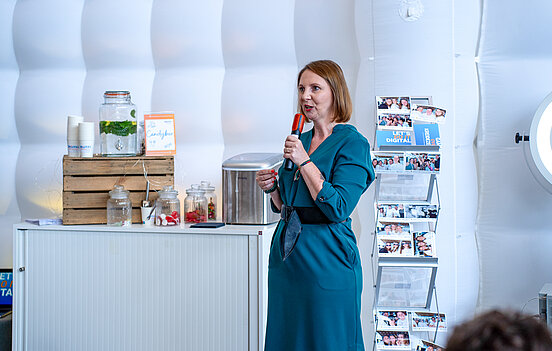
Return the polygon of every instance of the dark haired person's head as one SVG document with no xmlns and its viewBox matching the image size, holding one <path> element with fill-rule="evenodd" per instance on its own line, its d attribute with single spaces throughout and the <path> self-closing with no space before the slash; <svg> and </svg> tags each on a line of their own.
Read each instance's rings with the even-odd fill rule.
<svg viewBox="0 0 552 351">
<path fill-rule="evenodd" d="M 523 314 L 519 312 L 493 310 L 480 315 L 474 319 L 464 323 L 454 328 L 453 332 L 448 341 L 446 348 L 447 351 L 552 351 L 552 337 L 548 328 L 541 320 L 536 317 Z"/>
</svg>

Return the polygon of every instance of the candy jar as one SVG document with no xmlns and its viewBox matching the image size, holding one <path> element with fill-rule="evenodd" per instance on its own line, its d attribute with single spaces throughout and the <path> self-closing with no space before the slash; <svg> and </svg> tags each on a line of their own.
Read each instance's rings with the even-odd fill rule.
<svg viewBox="0 0 552 351">
<path fill-rule="evenodd" d="M 178 193 L 172 186 L 164 186 L 162 190 L 158 192 L 158 198 L 155 207 L 156 215 L 155 224 L 161 226 L 165 226 L 180 225 L 180 202 L 177 197 Z"/>
<path fill-rule="evenodd" d="M 131 97 L 129 91 L 106 91 L 104 94 L 104 102 L 100 107 L 99 111 L 100 119 L 99 125 L 101 152 L 102 156 L 135 156 L 138 152 L 138 141 L 136 107 L 131 101 Z"/>
<path fill-rule="evenodd" d="M 205 191 L 201 189 L 198 184 L 193 184 L 190 188 L 186 190 L 187 196 L 185 199 L 184 207 L 185 209 L 185 223 L 193 223 L 206 222 L 207 218 L 207 200 L 205 196 Z"/>
<path fill-rule="evenodd" d="M 201 181 L 200 189 L 205 191 L 205 195 L 207 202 L 207 217 L 208 221 L 216 221 L 217 215 L 217 198 L 215 192 L 215 187 L 211 185 L 209 181 Z"/>
<path fill-rule="evenodd" d="M 109 192 L 110 197 L 107 202 L 107 224 L 111 226 L 130 226 L 132 222 L 132 207 L 131 202 L 129 196 L 129 191 L 124 190 L 124 187 L 119 185 L 115 185 L 113 190 Z"/>
</svg>

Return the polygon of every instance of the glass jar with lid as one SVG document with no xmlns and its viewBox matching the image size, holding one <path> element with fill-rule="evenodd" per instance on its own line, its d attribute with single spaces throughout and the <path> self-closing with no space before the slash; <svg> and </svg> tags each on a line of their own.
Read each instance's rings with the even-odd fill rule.
<svg viewBox="0 0 552 351">
<path fill-rule="evenodd" d="M 113 190 L 109 192 L 110 197 L 107 202 L 107 225 L 112 226 L 130 226 L 132 222 L 132 208 L 131 201 L 129 197 L 129 191 L 125 190 L 123 186 L 119 185 L 115 185 Z"/>
<path fill-rule="evenodd" d="M 217 217 L 217 198 L 215 192 L 215 187 L 211 185 L 209 181 L 201 181 L 200 189 L 205 191 L 205 196 L 207 200 L 207 221 L 216 221 Z"/>
<path fill-rule="evenodd" d="M 138 140 L 136 111 L 136 107 L 131 101 L 130 91 L 106 91 L 104 94 L 104 102 L 100 107 L 99 111 L 100 119 L 99 125 L 101 152 L 102 156 L 134 156 L 138 154 Z"/>
<path fill-rule="evenodd" d="M 185 199 L 184 207 L 185 215 L 185 223 L 192 223 L 207 222 L 207 200 L 205 196 L 205 191 L 200 188 L 200 185 L 196 184 L 192 184 L 190 188 L 186 190 L 187 196 Z"/>
<path fill-rule="evenodd" d="M 169 186 L 164 186 L 162 190 L 158 192 L 158 196 L 155 207 L 156 215 L 155 224 L 161 226 L 165 226 L 180 225 L 180 202 L 177 196 L 179 192 L 172 187 L 174 186 L 167 185 Z"/>
</svg>

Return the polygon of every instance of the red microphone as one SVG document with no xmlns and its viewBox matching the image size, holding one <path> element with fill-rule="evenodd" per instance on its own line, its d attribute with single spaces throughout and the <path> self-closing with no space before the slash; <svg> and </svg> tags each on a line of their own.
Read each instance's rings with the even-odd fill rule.
<svg viewBox="0 0 552 351">
<path fill-rule="evenodd" d="M 295 114 L 291 132 L 291 135 L 296 135 L 298 139 L 299 138 L 302 132 L 305 120 L 305 116 L 300 113 L 296 113 L 298 114 Z M 284 164 L 284 168 L 289 171 L 290 170 L 292 170 L 293 166 L 293 161 L 290 159 L 286 159 Z"/>
</svg>

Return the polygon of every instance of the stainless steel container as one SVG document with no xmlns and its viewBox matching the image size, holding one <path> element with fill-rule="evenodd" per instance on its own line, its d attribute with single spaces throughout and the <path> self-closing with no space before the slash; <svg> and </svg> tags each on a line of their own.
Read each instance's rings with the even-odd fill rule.
<svg viewBox="0 0 552 351">
<path fill-rule="evenodd" d="M 270 195 L 264 193 L 256 183 L 256 172 L 265 169 L 273 169 L 277 170 L 281 165 L 283 161 L 283 155 L 272 153 L 245 153 L 233 157 L 223 162 L 222 169 L 222 175 L 223 189 L 222 193 L 223 211 L 222 215 L 225 223 L 232 224 L 267 224 L 276 222 L 279 218 L 279 214 L 272 212 L 270 204 Z"/>
</svg>

